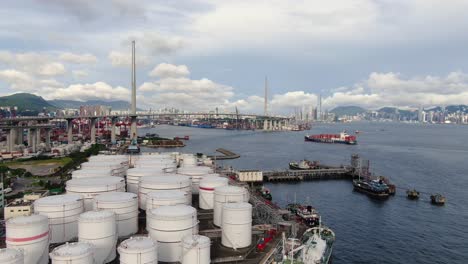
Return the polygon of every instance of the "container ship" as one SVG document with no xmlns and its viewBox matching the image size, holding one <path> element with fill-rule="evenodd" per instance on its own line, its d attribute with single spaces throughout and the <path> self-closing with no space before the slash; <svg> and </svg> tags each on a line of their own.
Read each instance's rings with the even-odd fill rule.
<svg viewBox="0 0 468 264">
<path fill-rule="evenodd" d="M 354 136 L 350 135 L 345 132 L 341 132 L 340 134 L 326 134 L 310 135 L 306 135 L 305 137 L 305 141 L 308 141 L 322 143 L 338 143 L 342 144 L 355 145 L 357 144 L 357 140 L 356 136 Z"/>
</svg>

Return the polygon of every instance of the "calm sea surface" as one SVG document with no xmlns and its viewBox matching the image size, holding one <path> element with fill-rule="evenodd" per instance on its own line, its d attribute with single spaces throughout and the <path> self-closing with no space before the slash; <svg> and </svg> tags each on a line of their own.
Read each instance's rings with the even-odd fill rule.
<svg viewBox="0 0 468 264">
<path fill-rule="evenodd" d="M 285 169 L 290 161 L 303 159 L 317 160 L 324 164 L 336 165 L 349 164 L 351 154 L 356 153 L 370 160 L 371 171 L 377 174 L 388 176 L 398 189 L 396 196 L 384 201 L 375 201 L 362 194 L 353 192 L 351 182 L 343 180 L 267 184 L 273 195 L 273 201 L 282 206 L 293 201 L 295 195 L 298 202 L 310 203 L 319 210 L 323 222 L 335 231 L 337 238 L 334 249 L 333 263 L 468 263 L 468 126 L 403 124 L 395 123 L 352 123 L 350 124 L 319 124 L 314 126 L 312 130 L 303 132 L 286 132 L 234 131 L 166 126 L 158 126 L 152 129 L 140 129 L 139 133 L 155 132 L 163 136 L 190 136 L 187 146 L 179 151 L 212 154 L 216 148 L 226 148 L 241 155 L 241 158 L 223 163 L 241 169 Z M 311 143 L 303 141 L 304 133 L 337 133 L 345 129 L 351 131 L 360 130 L 359 145 L 353 146 Z M 440 192 L 446 196 L 447 202 L 445 206 L 439 207 L 429 204 L 429 194 L 433 192 Z M 419 201 L 406 200 L 405 188 L 414 188 L 423 193 Z"/>
</svg>

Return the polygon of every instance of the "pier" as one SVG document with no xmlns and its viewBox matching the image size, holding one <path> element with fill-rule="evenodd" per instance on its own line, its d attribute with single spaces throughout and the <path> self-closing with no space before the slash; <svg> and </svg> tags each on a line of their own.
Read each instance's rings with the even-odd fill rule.
<svg viewBox="0 0 468 264">
<path fill-rule="evenodd" d="M 207 156 L 210 158 L 214 160 L 221 160 L 236 159 L 240 157 L 241 156 L 237 154 L 226 149 L 222 148 L 217 148 L 216 151 L 224 155 L 215 155 Z"/>
<path fill-rule="evenodd" d="M 308 181 L 312 180 L 345 179 L 353 179 L 353 169 L 349 167 L 339 167 L 333 168 L 322 168 L 307 170 L 295 170 L 273 171 L 263 171 L 263 180 L 267 182 L 290 181 Z"/>
</svg>

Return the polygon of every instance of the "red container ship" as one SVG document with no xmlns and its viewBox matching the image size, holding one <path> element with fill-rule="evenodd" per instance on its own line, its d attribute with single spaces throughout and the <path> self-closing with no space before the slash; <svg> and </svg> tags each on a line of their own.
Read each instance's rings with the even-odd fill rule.
<svg viewBox="0 0 468 264">
<path fill-rule="evenodd" d="M 305 141 L 317 142 L 322 143 L 338 143 L 343 144 L 356 145 L 357 141 L 356 136 L 354 136 L 350 135 L 345 132 L 341 132 L 340 134 L 326 134 L 310 135 L 306 135 L 305 137 Z"/>
</svg>

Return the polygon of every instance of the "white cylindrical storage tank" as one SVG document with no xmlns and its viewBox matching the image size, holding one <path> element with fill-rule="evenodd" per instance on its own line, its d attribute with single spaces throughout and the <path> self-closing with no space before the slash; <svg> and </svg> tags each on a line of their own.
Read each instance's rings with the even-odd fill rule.
<svg viewBox="0 0 468 264">
<path fill-rule="evenodd" d="M 95 252 L 92 244 L 85 242 L 76 242 L 72 243 L 67 243 L 55 248 L 49 255 L 53 264 L 94 264 L 94 256 Z"/>
<path fill-rule="evenodd" d="M 148 192 L 155 191 L 159 191 L 178 190 L 186 193 L 187 204 L 191 204 L 192 199 L 191 184 L 191 179 L 190 177 L 173 174 L 167 174 L 164 176 L 157 176 L 141 177 L 139 184 L 139 208 L 146 210 L 146 196 Z"/>
<path fill-rule="evenodd" d="M 127 169 L 128 168 L 128 164 L 125 162 L 116 161 L 110 160 L 103 160 L 101 161 L 93 161 L 85 162 L 80 165 L 82 169 L 89 168 L 125 168 Z"/>
<path fill-rule="evenodd" d="M 147 211 L 147 227 L 146 227 L 150 237 L 154 240 L 158 242 L 158 260 L 165 262 L 175 262 L 180 260 L 182 251 L 181 250 L 181 242 L 182 238 L 188 235 L 198 234 L 198 225 L 196 209 L 190 206 L 184 205 L 175 205 L 173 206 L 163 206 Z"/>
<path fill-rule="evenodd" d="M 84 169 L 76 170 L 72 172 L 72 177 L 73 179 L 84 178 L 103 177 L 108 176 L 121 176 L 119 175 L 114 175 L 111 169 L 107 168 L 98 168 L 94 169 Z"/>
<path fill-rule="evenodd" d="M 193 154 L 182 154 L 180 158 L 181 159 L 182 159 L 181 165 L 184 166 L 192 166 L 197 165 L 198 160 L 197 159 Z"/>
<path fill-rule="evenodd" d="M 229 182 L 229 180 L 224 177 L 210 176 L 202 179 L 199 184 L 199 207 L 206 210 L 215 208 L 214 207 L 214 191 L 216 187 L 227 186 Z"/>
<path fill-rule="evenodd" d="M 49 218 L 50 234 L 49 232 L 50 243 L 62 243 L 73 240 L 78 234 L 78 218 L 80 214 L 84 212 L 84 207 L 83 198 L 81 195 L 73 194 L 67 194 L 63 195 L 49 196 L 38 199 L 34 203 L 34 212 L 45 215 Z"/>
<path fill-rule="evenodd" d="M 79 242 L 87 242 L 93 245 L 95 254 L 95 263 L 108 263 L 115 259 L 116 255 L 117 232 L 116 227 L 116 219 L 114 211 L 102 210 L 100 211 L 92 211 L 86 212 L 80 215 L 78 223 L 78 238 Z"/>
<path fill-rule="evenodd" d="M 214 172 L 213 171 L 212 168 L 204 166 L 185 166 L 177 169 L 177 174 L 185 175 L 187 176 L 191 176 L 192 178 L 192 193 L 194 194 L 198 194 L 199 192 L 199 184 L 200 180 Z"/>
<path fill-rule="evenodd" d="M 84 205 L 85 211 L 93 210 L 93 199 L 96 195 L 108 192 L 115 192 L 120 191 L 125 192 L 125 179 L 118 177 L 113 177 L 109 176 L 107 177 L 90 178 L 74 179 L 70 180 L 66 182 L 66 194 L 79 194 L 83 196 L 84 200 Z"/>
<path fill-rule="evenodd" d="M 152 169 L 156 171 L 175 172 L 176 168 L 176 164 L 172 162 L 169 162 L 161 163 L 150 161 L 152 162 L 147 161 L 149 162 L 140 163 L 136 163 L 134 166 L 134 168 L 146 169 Z"/>
<path fill-rule="evenodd" d="M 223 205 L 222 220 L 222 245 L 231 248 L 244 248 L 250 246 L 252 241 L 252 205 L 248 203 L 226 203 Z"/>
<path fill-rule="evenodd" d="M 169 191 L 154 191 L 147 193 L 146 200 L 146 210 L 150 210 L 161 206 L 174 205 L 189 205 L 186 197 L 187 193 L 182 191 L 176 190 L 171 190 Z"/>
<path fill-rule="evenodd" d="M 88 157 L 88 161 L 99 161 L 108 160 L 122 162 L 127 162 L 129 159 L 127 155 L 97 155 L 93 156 Z"/>
<path fill-rule="evenodd" d="M 154 176 L 165 176 L 166 174 L 167 173 L 174 172 L 176 168 L 167 170 L 163 168 L 132 168 L 127 171 L 127 191 L 133 193 L 138 194 L 138 188 L 139 182 L 141 177 Z"/>
<path fill-rule="evenodd" d="M 116 215 L 117 228 L 117 232 L 119 237 L 126 237 L 136 233 L 138 230 L 138 199 L 137 195 L 133 193 L 121 192 L 111 192 L 98 195 L 94 198 L 94 210 L 108 210 L 113 211 Z"/>
<path fill-rule="evenodd" d="M 0 249 L 0 263 L 5 264 L 24 264 L 24 255 L 22 250 L 21 249 L 7 248 L 2 248 L 4 249 Z"/>
<path fill-rule="evenodd" d="M 49 224 L 48 217 L 40 214 L 34 214 L 29 216 L 21 216 L 8 219 L 6 223 L 6 244 L 8 248 L 22 249 L 24 254 L 24 263 L 44 264 L 48 264 L 49 234 Z"/>
<path fill-rule="evenodd" d="M 109 170 L 112 176 L 124 177 L 128 168 L 127 164 L 113 163 L 103 161 L 105 162 L 95 162 L 89 163 L 91 162 L 86 162 L 81 164 L 81 169 L 84 170 Z"/>
<path fill-rule="evenodd" d="M 221 227 L 222 225 L 222 216 L 223 204 L 227 203 L 244 202 L 248 202 L 249 196 L 247 189 L 242 187 L 232 186 L 222 186 L 220 187 L 216 187 L 214 193 L 214 203 L 213 222 L 216 226 Z"/>
<path fill-rule="evenodd" d="M 133 237 L 126 240 L 121 243 L 118 248 L 118 252 L 120 256 L 120 264 L 158 264 L 157 249 L 157 245 L 155 241 L 148 237 L 140 236 L 136 236 L 138 237 Z"/>
<path fill-rule="evenodd" d="M 181 264 L 210 264 L 210 248 L 211 242 L 209 238 L 205 236 L 197 235 L 190 235 L 183 238 L 182 243 L 182 255 Z"/>
</svg>

